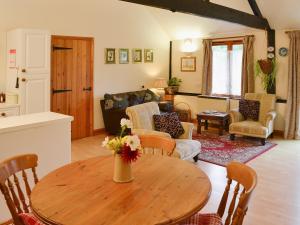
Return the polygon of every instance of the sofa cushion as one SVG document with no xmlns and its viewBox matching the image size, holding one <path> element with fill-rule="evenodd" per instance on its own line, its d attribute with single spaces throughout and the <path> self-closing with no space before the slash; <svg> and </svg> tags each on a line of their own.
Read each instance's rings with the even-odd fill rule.
<svg viewBox="0 0 300 225">
<path fill-rule="evenodd" d="M 251 100 L 247 100 L 243 99 L 239 101 L 239 112 L 243 115 L 246 120 L 249 119 L 253 119 L 251 120 L 257 121 L 259 120 L 260 104 L 260 102 L 259 101 Z"/>
<path fill-rule="evenodd" d="M 145 91 L 144 101 L 145 103 L 148 102 L 156 101 L 156 102 L 160 101 L 160 96 L 155 93 L 152 91 L 148 89 Z"/>
<path fill-rule="evenodd" d="M 197 156 L 201 151 L 201 144 L 199 141 L 195 140 L 180 139 L 176 139 L 176 148 L 174 152 L 178 152 L 182 160 L 193 160 L 193 157 Z"/>
<path fill-rule="evenodd" d="M 179 119 L 177 114 L 174 112 L 172 113 L 167 113 L 159 115 L 155 115 L 153 116 L 154 126 L 155 130 L 168 133 L 170 134 L 172 138 L 177 138 L 183 134 L 184 133 L 184 129 Z"/>
<path fill-rule="evenodd" d="M 129 106 L 132 106 L 144 103 L 144 96 L 142 96 L 136 93 L 129 93 L 128 96 L 128 100 Z"/>
<path fill-rule="evenodd" d="M 124 109 L 128 107 L 129 106 L 128 97 L 127 95 L 122 95 L 124 96 L 118 95 L 105 94 L 104 96 L 105 102 L 105 110 L 114 109 Z"/>
<path fill-rule="evenodd" d="M 266 138 L 269 136 L 269 132 L 268 128 L 263 126 L 260 122 L 252 121 L 244 121 L 240 122 L 232 123 L 229 128 L 230 132 L 230 133 L 234 133 L 244 135 L 250 135 L 256 137 Z"/>
</svg>

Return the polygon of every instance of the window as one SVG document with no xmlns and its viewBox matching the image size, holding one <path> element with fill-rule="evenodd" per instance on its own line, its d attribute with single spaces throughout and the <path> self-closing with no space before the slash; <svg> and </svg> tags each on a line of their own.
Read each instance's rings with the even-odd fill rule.
<svg viewBox="0 0 300 225">
<path fill-rule="evenodd" d="M 243 50 L 243 46 L 242 41 L 230 41 L 226 42 L 217 42 L 213 43 L 212 51 L 213 53 L 213 77 L 212 90 L 212 94 L 216 95 L 235 96 L 241 96 L 241 84 L 242 70 Z"/>
</svg>

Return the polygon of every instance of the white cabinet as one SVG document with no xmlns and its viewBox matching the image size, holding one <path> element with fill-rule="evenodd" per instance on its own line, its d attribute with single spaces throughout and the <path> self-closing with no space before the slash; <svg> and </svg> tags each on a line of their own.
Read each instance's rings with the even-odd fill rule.
<svg viewBox="0 0 300 225">
<path fill-rule="evenodd" d="M 21 29 L 17 29 L 8 32 L 7 35 L 7 91 L 19 94 L 20 114 L 26 114 L 50 111 L 50 35 L 48 31 L 44 30 Z M 19 78 L 19 87 L 16 87 L 17 82 L 17 78 Z"/>
<path fill-rule="evenodd" d="M 0 103 L 0 119 L 7 118 L 5 117 L 15 116 L 19 115 L 19 105 L 15 104 Z"/>
</svg>

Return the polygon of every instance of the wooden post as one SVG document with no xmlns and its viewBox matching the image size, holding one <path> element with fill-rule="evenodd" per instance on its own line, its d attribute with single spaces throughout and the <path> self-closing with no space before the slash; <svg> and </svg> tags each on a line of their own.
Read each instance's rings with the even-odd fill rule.
<svg viewBox="0 0 300 225">
<path fill-rule="evenodd" d="M 268 48 L 271 47 L 273 47 L 273 51 L 269 51 L 269 48 L 268 51 L 268 55 L 271 54 L 275 55 L 274 56 L 274 58 L 268 56 L 269 59 L 272 60 L 276 58 L 276 42 L 275 44 L 276 39 L 275 34 L 276 34 L 274 29 L 268 29 L 267 32 L 268 44 Z M 269 86 L 267 90 L 267 93 L 272 94 L 276 94 L 276 78 L 273 84 L 274 85 Z"/>
</svg>

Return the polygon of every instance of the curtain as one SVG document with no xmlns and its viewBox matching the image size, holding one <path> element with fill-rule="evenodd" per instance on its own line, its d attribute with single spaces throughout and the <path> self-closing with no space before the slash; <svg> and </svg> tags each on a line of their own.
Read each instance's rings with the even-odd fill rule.
<svg viewBox="0 0 300 225">
<path fill-rule="evenodd" d="M 288 93 L 287 110 L 285 130 L 285 138 L 290 139 L 300 139 L 300 131 L 299 127 L 300 115 L 300 31 L 294 31 L 289 33 L 290 43 L 289 63 L 288 82 Z"/>
<path fill-rule="evenodd" d="M 255 38 L 252 36 L 246 36 L 243 40 L 243 55 L 242 72 L 241 93 L 243 97 L 246 93 L 253 93 L 254 91 L 255 84 L 254 73 L 254 49 L 253 47 Z"/>
<path fill-rule="evenodd" d="M 202 94 L 205 95 L 211 95 L 212 91 L 212 63 L 213 59 L 212 48 L 212 40 L 204 40 L 203 42 L 204 56 L 203 65 L 202 84 Z"/>
</svg>

